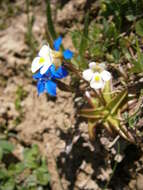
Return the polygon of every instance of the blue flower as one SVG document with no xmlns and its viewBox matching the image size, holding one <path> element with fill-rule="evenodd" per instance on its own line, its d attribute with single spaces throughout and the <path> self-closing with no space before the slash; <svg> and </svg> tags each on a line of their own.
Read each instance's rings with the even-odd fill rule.
<svg viewBox="0 0 143 190">
<path fill-rule="evenodd" d="M 60 47 L 62 43 L 62 38 L 61 36 L 55 40 L 53 44 L 54 50 L 51 49 L 49 45 L 48 46 L 44 45 L 41 49 L 39 53 L 39 56 L 34 59 L 32 63 L 32 71 L 33 73 L 37 72 L 37 73 L 33 75 L 33 78 L 37 80 L 37 85 L 38 95 L 39 95 L 44 92 L 46 92 L 50 95 L 52 96 L 56 96 L 56 87 L 57 89 L 56 79 L 60 79 L 65 78 L 68 74 L 67 70 L 61 65 L 56 69 L 55 64 L 54 66 L 55 61 L 59 60 L 60 58 L 61 62 L 63 57 L 64 57 L 64 59 L 68 60 L 72 58 L 73 56 L 73 52 L 72 52 L 68 49 L 67 49 L 62 52 L 60 51 Z"/>
<path fill-rule="evenodd" d="M 53 81 L 49 79 L 50 80 L 44 79 L 39 79 L 37 83 L 38 96 L 39 95 L 42 93 L 46 91 L 49 95 L 54 96 L 56 96 L 56 90 L 57 84 Z"/>
<path fill-rule="evenodd" d="M 53 46 L 56 51 L 59 51 L 60 47 L 62 43 L 62 37 L 60 36 L 54 41 Z M 66 60 L 70 60 L 73 56 L 73 52 L 68 49 L 67 49 L 63 51 L 63 56 Z"/>
<path fill-rule="evenodd" d="M 60 47 L 62 43 L 62 37 L 60 36 L 54 41 L 53 46 L 56 51 L 59 51 Z"/>
<path fill-rule="evenodd" d="M 33 78 L 37 80 L 38 80 L 37 85 L 38 95 L 39 95 L 44 92 L 46 92 L 50 95 L 52 96 L 56 96 L 56 89 L 57 85 L 54 79 L 60 79 L 65 78 L 68 74 L 67 70 L 62 66 L 60 66 L 57 70 L 53 64 L 49 67 L 49 68 L 46 73 L 42 75 L 40 72 L 40 71 L 37 73 L 33 75 Z"/>
<path fill-rule="evenodd" d="M 60 79 L 64 78 L 68 75 L 68 71 L 62 66 L 59 66 L 58 70 L 57 68 L 56 70 L 55 65 L 52 65 L 49 69 L 51 73 L 53 79 L 56 78 L 56 79 Z"/>
<path fill-rule="evenodd" d="M 64 51 L 63 54 L 64 58 L 67 59 L 71 59 L 73 56 L 73 52 L 72 52 L 68 49 Z"/>
<path fill-rule="evenodd" d="M 54 50 L 49 47 L 51 46 L 47 45 L 43 45 L 39 52 L 37 57 L 34 58 L 32 62 L 31 69 L 32 73 L 34 73 L 38 71 L 39 69 L 41 74 L 45 74 L 48 69 L 51 65 L 52 64 L 53 64 L 58 60 L 62 61 L 63 56 L 66 59 L 71 59 L 73 57 L 73 53 L 69 50 L 68 49 L 62 52 L 61 50 L 60 52 L 60 47 L 62 43 L 62 38 L 61 36 L 55 40 L 53 44 L 54 48 Z"/>
</svg>

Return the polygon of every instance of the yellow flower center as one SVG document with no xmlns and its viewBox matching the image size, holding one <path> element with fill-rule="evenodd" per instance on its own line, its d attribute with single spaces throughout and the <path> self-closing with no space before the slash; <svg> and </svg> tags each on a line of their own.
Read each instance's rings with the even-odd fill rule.
<svg viewBox="0 0 143 190">
<path fill-rule="evenodd" d="M 100 81 L 100 76 L 98 75 L 95 76 L 95 81 L 98 82 Z"/>
<path fill-rule="evenodd" d="M 104 69 L 100 66 L 98 65 L 97 64 L 95 68 L 93 68 L 94 73 L 95 72 L 100 72 Z"/>
<path fill-rule="evenodd" d="M 45 60 L 43 57 L 40 57 L 39 64 L 42 64 Z"/>
<path fill-rule="evenodd" d="M 53 58 L 56 58 L 54 59 L 58 58 L 62 58 L 62 53 L 60 51 L 56 51 L 52 50 L 52 54 Z"/>
</svg>

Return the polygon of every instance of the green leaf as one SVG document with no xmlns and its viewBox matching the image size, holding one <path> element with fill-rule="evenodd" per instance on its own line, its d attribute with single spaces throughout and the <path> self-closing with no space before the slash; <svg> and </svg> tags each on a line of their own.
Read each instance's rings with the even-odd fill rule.
<svg viewBox="0 0 143 190">
<path fill-rule="evenodd" d="M 50 175 L 49 175 L 48 171 L 41 167 L 37 170 L 36 169 L 36 173 L 38 184 L 43 185 L 47 185 L 49 183 L 50 179 Z"/>
<path fill-rule="evenodd" d="M 130 143 L 135 143 L 135 140 L 131 133 L 128 131 L 126 127 L 123 126 L 125 125 L 120 125 L 120 122 L 118 118 L 117 119 L 117 115 L 111 115 L 113 116 L 110 115 L 107 119 L 107 120 L 109 123 L 114 129 L 115 131 L 116 129 L 116 132 L 120 134 L 122 137 L 128 141 L 132 142 Z"/>
<path fill-rule="evenodd" d="M 91 25 L 89 25 L 89 29 L 88 36 L 91 42 L 95 41 L 96 42 L 97 40 L 98 42 L 101 37 L 101 31 L 102 33 L 101 25 L 96 23 L 91 23 Z"/>
<path fill-rule="evenodd" d="M 114 127 L 114 130 L 121 135 L 124 139 L 128 140 L 128 138 L 125 133 L 121 130 L 120 125 L 120 124 L 119 120 L 113 117 L 114 116 L 109 116 L 108 119 L 107 119 L 110 125 L 110 126 Z"/>
<path fill-rule="evenodd" d="M 76 30 L 71 32 L 71 36 L 73 44 L 76 49 L 79 49 L 80 45 L 80 43 L 79 43 L 81 40 L 81 35 L 82 35 L 80 31 Z"/>
<path fill-rule="evenodd" d="M 27 167 L 31 169 L 36 169 L 38 167 L 39 155 L 38 146 L 37 145 L 33 145 L 33 146 L 30 150 L 30 148 L 25 149 L 24 152 L 24 161 L 25 167 Z"/>
<path fill-rule="evenodd" d="M 83 56 L 85 51 L 87 47 L 87 42 L 88 34 L 88 30 L 89 18 L 89 14 L 87 13 L 85 17 L 84 27 L 81 39 L 80 43 L 79 52 L 80 56 Z"/>
<path fill-rule="evenodd" d="M 73 63 L 76 67 L 76 68 L 80 69 L 79 68 L 84 70 L 85 69 L 87 68 L 87 63 L 85 59 L 83 58 L 85 57 L 81 57 L 79 54 L 76 58 L 74 57 L 71 62 L 72 62 L 72 65 Z"/>
<path fill-rule="evenodd" d="M 116 111 L 117 113 L 117 111 L 122 103 L 125 99 L 127 96 L 127 91 L 125 90 L 121 92 L 106 106 L 106 109 L 110 111 L 110 114 L 114 114 Z"/>
<path fill-rule="evenodd" d="M 13 151 L 14 149 L 14 145 L 9 142 L 10 141 L 4 140 L 0 140 L 0 147 L 3 151 L 5 153 L 9 153 Z"/>
<path fill-rule="evenodd" d="M 14 176 L 15 174 L 15 166 L 17 166 L 13 163 L 11 163 L 8 168 L 8 176 Z"/>
<path fill-rule="evenodd" d="M 111 92 L 111 85 L 110 81 L 107 81 L 105 84 L 105 86 L 103 90 L 103 95 L 104 99 L 107 104 L 110 102 L 111 102 L 112 97 Z"/>
<path fill-rule="evenodd" d="M 89 52 L 92 57 L 101 58 L 103 58 L 105 50 L 105 46 L 103 46 L 103 44 L 98 42 L 94 44 L 93 43 L 93 42 L 90 43 Z"/>
<path fill-rule="evenodd" d="M 5 184 L 0 187 L 0 190 L 14 190 L 15 188 L 15 182 L 13 178 L 10 178 Z"/>
<path fill-rule="evenodd" d="M 3 150 L 0 146 L 0 162 L 2 160 L 3 156 Z"/>
<path fill-rule="evenodd" d="M 8 177 L 8 174 L 6 169 L 2 169 L 1 167 L 0 172 L 0 180 L 4 179 Z"/>
<path fill-rule="evenodd" d="M 15 107 L 17 111 L 20 111 L 22 107 L 21 104 L 21 102 L 19 98 L 18 97 L 15 101 Z"/>
<path fill-rule="evenodd" d="M 132 14 L 128 15 L 126 17 L 128 21 L 133 21 L 137 18 Z"/>
<path fill-rule="evenodd" d="M 98 119 L 103 118 L 109 113 L 108 110 L 106 110 L 102 108 L 98 108 L 94 109 L 84 109 L 80 110 L 79 115 L 86 118 L 94 119 Z"/>
<path fill-rule="evenodd" d="M 134 73 L 139 73 L 143 72 L 143 69 L 138 61 L 133 61 L 131 62 L 135 65 L 129 70 Z"/>
<path fill-rule="evenodd" d="M 15 169 L 15 173 L 18 174 L 23 172 L 25 168 L 24 163 L 20 162 L 21 163 L 16 164 Z"/>
<path fill-rule="evenodd" d="M 52 19 L 51 11 L 50 0 L 45 0 L 46 2 L 46 12 L 48 27 L 48 29 L 54 41 L 56 38 L 56 34 L 54 26 Z"/>
<path fill-rule="evenodd" d="M 96 126 L 96 121 L 94 120 L 89 119 L 88 122 L 88 131 L 90 139 L 93 140 L 95 139 L 95 130 L 94 130 Z"/>
<path fill-rule="evenodd" d="M 115 63 L 119 63 L 120 57 L 120 53 L 118 49 L 114 49 L 112 52 L 112 54 L 114 58 Z"/>
<path fill-rule="evenodd" d="M 137 56 L 137 60 L 133 60 L 132 63 L 133 65 L 134 63 L 134 67 L 131 68 L 131 71 L 135 73 L 139 73 L 143 72 L 143 55 L 140 49 L 139 44 L 137 39 L 136 38 L 136 42 Z"/>
<path fill-rule="evenodd" d="M 138 21 L 137 22 L 135 26 L 136 33 L 142 37 L 143 37 L 143 19 L 141 19 Z"/>
<path fill-rule="evenodd" d="M 28 187 L 33 187 L 37 186 L 38 182 L 37 181 L 36 175 L 34 173 L 32 174 L 27 178 L 25 182 L 27 188 Z M 35 187 L 35 189 L 36 189 L 36 188 Z"/>
</svg>

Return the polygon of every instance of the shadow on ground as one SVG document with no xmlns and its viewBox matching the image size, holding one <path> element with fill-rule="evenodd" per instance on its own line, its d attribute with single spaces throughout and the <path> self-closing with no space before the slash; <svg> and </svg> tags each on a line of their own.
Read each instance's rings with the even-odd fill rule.
<svg viewBox="0 0 143 190">
<path fill-rule="evenodd" d="M 98 177 L 100 173 L 102 167 L 106 172 L 107 164 L 108 166 L 107 160 L 109 160 L 109 152 L 103 147 L 98 139 L 94 143 L 94 150 L 90 150 L 92 149 L 88 146 L 84 145 L 88 143 L 87 142 L 82 136 L 80 136 L 77 141 L 73 144 L 70 152 L 66 154 L 66 151 L 62 152 L 61 153 L 57 158 L 57 166 L 59 171 L 60 177 L 61 178 L 64 176 L 69 183 L 68 190 L 72 190 L 76 187 L 80 190 L 80 188 L 76 186 L 77 174 L 81 171 L 86 174 L 85 175 L 89 176 L 89 172 L 87 174 L 85 170 L 82 171 L 81 167 L 82 163 L 85 162 L 91 165 L 93 172 L 90 177 L 92 178 L 92 180 L 96 182 L 101 189 L 104 189 L 105 185 L 106 185 L 107 181 L 102 181 L 98 179 Z M 109 187 L 113 190 L 122 189 L 125 187 L 127 187 L 129 182 L 132 178 L 130 174 L 130 168 L 135 169 L 135 161 L 139 159 L 141 155 L 141 152 L 139 148 L 134 145 L 128 145 L 124 151 L 125 156 L 123 160 L 118 164 L 113 176 L 111 180 L 110 179 Z M 67 145 L 71 142 L 74 136 L 77 135 L 78 131 L 74 132 L 70 130 L 66 133 L 59 129 L 60 133 L 60 137 L 65 141 Z M 115 162 L 113 158 L 112 159 L 111 164 L 111 168 L 113 169 Z M 83 187 L 82 190 L 84 189 Z M 91 190 L 93 189 L 88 189 Z"/>
</svg>

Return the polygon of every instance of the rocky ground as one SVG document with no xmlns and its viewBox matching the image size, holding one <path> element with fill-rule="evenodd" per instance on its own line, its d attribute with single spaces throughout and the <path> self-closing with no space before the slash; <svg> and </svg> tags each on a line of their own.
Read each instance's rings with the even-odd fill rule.
<svg viewBox="0 0 143 190">
<path fill-rule="evenodd" d="M 58 94 L 56 99 L 50 98 L 44 94 L 39 97 L 37 96 L 36 85 L 32 78 L 30 69 L 31 63 L 30 57 L 31 53 L 31 48 L 26 44 L 27 24 L 27 16 L 25 0 L 19 0 L 10 2 L 10 9 L 3 2 L 0 11 L 2 18 L 0 22 L 0 84 L 0 127 L 6 127 L 9 131 L 13 131 L 17 135 L 16 139 L 12 137 L 13 142 L 17 144 L 17 148 L 15 153 L 19 158 L 22 149 L 23 143 L 26 147 L 34 143 L 38 144 L 42 153 L 47 156 L 49 171 L 51 175 L 51 188 L 54 190 L 59 190 L 63 189 L 68 190 L 98 190 L 103 189 L 108 181 L 111 181 L 107 189 L 123 190 L 133 189 L 143 190 L 143 185 L 142 183 L 143 179 L 142 171 L 143 157 L 140 149 L 133 145 L 126 144 L 121 141 L 120 150 L 121 161 L 116 155 L 118 150 L 117 143 L 111 145 L 112 141 L 104 131 L 98 134 L 95 142 L 90 142 L 88 134 L 86 121 L 82 121 L 77 117 L 75 105 L 74 101 L 79 101 L 72 94 L 58 90 Z M 76 27 L 82 27 L 85 12 L 88 4 L 86 0 L 80 0 L 60 1 L 52 0 L 51 4 L 53 11 L 53 17 L 56 28 L 59 33 L 64 36 L 64 46 L 73 49 L 69 33 L 72 30 Z M 37 49 L 46 41 L 45 28 L 46 24 L 45 7 L 45 2 L 38 0 L 30 6 L 30 15 L 34 15 L 35 21 L 33 27 L 33 33 L 38 45 L 36 48 Z M 110 179 L 115 163 L 115 155 L 119 163 L 111 180 Z M 19 98 L 18 89 L 22 89 L 22 92 L 26 95 L 20 95 L 24 97 Z M 16 100 L 20 98 L 20 108 L 16 108 Z M 70 76 L 65 82 L 70 82 Z M 91 1 L 94 7 L 95 3 Z"/>
</svg>

